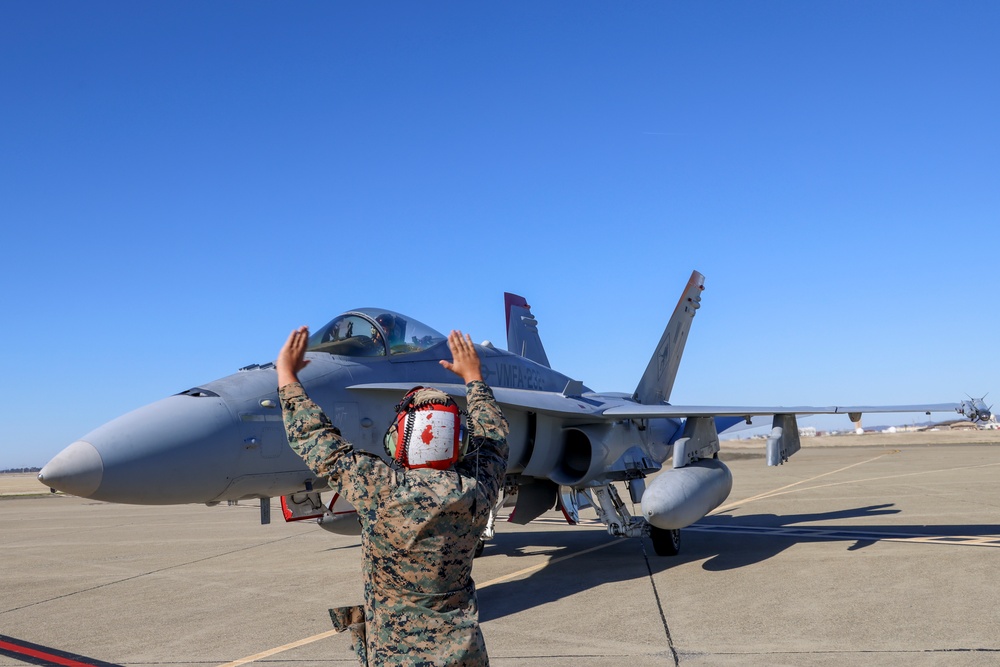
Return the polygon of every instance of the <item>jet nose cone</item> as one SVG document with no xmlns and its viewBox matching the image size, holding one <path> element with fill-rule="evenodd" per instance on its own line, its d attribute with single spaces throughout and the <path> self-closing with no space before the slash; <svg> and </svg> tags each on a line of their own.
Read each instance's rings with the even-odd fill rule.
<svg viewBox="0 0 1000 667">
<path fill-rule="evenodd" d="M 95 493 L 101 484 L 104 472 L 104 465 L 100 454 L 92 444 L 84 441 L 76 441 L 64 449 L 42 468 L 37 479 L 44 485 L 76 496 L 89 497 Z"/>
</svg>

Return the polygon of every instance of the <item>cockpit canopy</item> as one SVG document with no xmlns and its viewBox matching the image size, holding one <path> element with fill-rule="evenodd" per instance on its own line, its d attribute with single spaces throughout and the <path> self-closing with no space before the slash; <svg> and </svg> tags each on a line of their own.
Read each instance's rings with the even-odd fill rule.
<svg viewBox="0 0 1000 667">
<path fill-rule="evenodd" d="M 446 336 L 416 320 L 402 316 L 396 312 L 382 309 L 364 308 L 351 311 L 335 318 L 312 334 L 309 339 L 308 350 L 347 356 L 372 356 L 401 355 L 426 349 L 446 340 Z"/>
</svg>

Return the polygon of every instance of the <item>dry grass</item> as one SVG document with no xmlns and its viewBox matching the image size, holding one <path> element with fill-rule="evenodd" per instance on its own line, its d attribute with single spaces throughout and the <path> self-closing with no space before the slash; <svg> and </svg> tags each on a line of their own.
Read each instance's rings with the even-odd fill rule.
<svg viewBox="0 0 1000 667">
<path fill-rule="evenodd" d="M 39 482 L 36 477 L 37 473 L 4 473 L 0 475 L 0 497 L 34 495 L 49 493 L 49 489 Z"/>
</svg>

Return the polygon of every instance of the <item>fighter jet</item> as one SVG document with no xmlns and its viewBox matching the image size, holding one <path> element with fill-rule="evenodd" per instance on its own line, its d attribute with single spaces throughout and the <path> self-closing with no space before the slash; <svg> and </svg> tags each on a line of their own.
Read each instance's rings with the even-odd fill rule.
<svg viewBox="0 0 1000 667">
<path fill-rule="evenodd" d="M 484 374 L 509 422 L 510 457 L 503 498 L 494 508 L 484 538 L 493 537 L 494 521 L 503 504 L 513 507 L 510 520 L 523 525 L 558 506 L 569 523 L 578 522 L 580 508 L 591 505 L 612 536 L 628 537 L 650 536 L 658 555 L 677 554 L 681 531 L 723 503 L 732 488 L 732 473 L 718 457 L 721 431 L 757 416 L 773 416 L 767 447 L 767 465 L 780 465 L 799 449 L 798 415 L 847 413 L 854 422 L 865 412 L 956 412 L 978 422 L 990 419 L 990 410 L 981 399 L 925 405 L 857 406 L 678 406 L 668 402 L 691 325 L 701 301 L 705 278 L 695 270 L 691 276 L 633 393 L 598 393 L 551 368 L 528 303 L 523 297 L 506 293 L 507 350 L 486 342 L 477 346 Z M 173 395 L 124 415 L 88 433 L 55 456 L 37 476 L 44 485 L 75 495 L 108 502 L 143 504 L 216 503 L 260 498 L 262 523 L 270 520 L 270 499 L 280 496 L 286 521 L 313 518 L 333 532 L 358 533 L 354 509 L 336 495 L 327 508 L 320 499 L 328 484 L 313 474 L 287 444 L 277 392 L 274 363 L 248 365 L 230 376 Z M 410 317 L 385 309 L 361 308 L 339 315 L 310 335 L 307 357 L 311 362 L 299 375 L 307 391 L 355 446 L 384 456 L 383 437 L 401 394 L 416 385 L 439 387 L 464 405 L 465 389 L 438 361 L 450 358 L 445 335 Z M 632 517 L 615 484 L 623 484 L 643 514 Z"/>
</svg>

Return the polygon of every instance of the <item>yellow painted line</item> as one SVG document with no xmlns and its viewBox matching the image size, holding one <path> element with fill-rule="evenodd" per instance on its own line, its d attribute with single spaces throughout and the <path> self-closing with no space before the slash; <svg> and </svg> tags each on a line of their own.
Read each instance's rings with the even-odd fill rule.
<svg viewBox="0 0 1000 667">
<path fill-rule="evenodd" d="M 879 481 L 934 474 L 941 472 L 950 472 L 962 470 L 968 470 L 1000 466 L 1000 462 L 966 466 L 960 466 L 952 468 L 947 468 L 909 473 L 904 473 L 879 477 L 845 481 L 830 483 L 808 488 L 803 490 L 858 483 L 864 483 L 874 481 Z"/>
<path fill-rule="evenodd" d="M 543 562 L 491 580 L 476 586 L 478 590 L 529 574 L 542 568 L 602 549 L 620 543 L 620 539 L 616 538 L 608 542 L 594 547 L 553 559 L 547 559 Z M 299 647 L 336 635 L 338 631 L 332 630 L 309 637 L 219 666 L 220 667 L 238 667 Z"/>
<path fill-rule="evenodd" d="M 603 549 L 616 544 L 620 543 L 620 538 L 616 538 L 611 541 L 588 549 L 557 558 L 552 559 L 494 579 L 477 586 L 477 591 L 490 586 L 523 576 L 554 564 L 568 560 L 572 558 Z"/>
<path fill-rule="evenodd" d="M 724 505 L 711 512 L 709 516 L 758 500 L 767 499 L 800 491 L 806 491 L 837 486 L 881 481 L 963 470 L 970 470 L 1000 466 L 1000 463 L 991 463 L 962 466 L 860 479 L 855 479 L 809 486 L 802 486 L 831 475 L 873 462 L 885 456 L 897 454 L 902 450 L 893 450 L 867 460 L 863 461 L 804 480 L 752 496 L 741 501 Z M 874 537 L 880 541 L 969 546 L 1000 547 L 1000 541 L 997 537 L 947 536 L 925 536 L 893 537 Z M 838 532 L 835 528 L 830 532 Z M 850 539 L 864 539 L 861 537 Z"/>
<path fill-rule="evenodd" d="M 996 466 L 1000 463 L 984 464 L 916 473 L 911 473 L 859 480 L 832 483 L 802 488 L 794 488 L 877 460 L 886 456 L 898 453 L 901 450 L 894 450 L 870 459 L 831 471 L 732 503 L 717 508 L 712 514 L 716 514 L 755 501 L 798 491 L 862 482 L 877 481 L 954 470 L 971 469 Z M 478 590 L 524 576 L 554 564 L 603 549 L 619 543 L 617 538 L 606 543 L 561 557 L 546 560 L 540 563 L 477 585 Z M 339 634 L 336 630 L 331 630 L 309 637 L 219 666 L 220 667 L 238 667 L 302 646 Z M 942 538 L 887 538 L 882 541 L 933 541 L 937 539 L 940 544 Z M 976 543 L 972 538 L 963 544 L 979 546 L 997 546 L 996 544 Z"/>
<path fill-rule="evenodd" d="M 903 473 L 878 477 L 848 480 L 798 488 L 794 488 L 849 469 L 875 461 L 885 456 L 900 453 L 901 450 L 893 450 L 882 455 L 804 480 L 752 496 L 743 500 L 721 506 L 712 512 L 710 516 L 744 505 L 757 500 L 767 499 L 790 493 L 831 487 L 836 486 L 889 480 L 963 470 L 968 470 L 1000 466 L 1000 463 L 993 463 L 961 466 L 909 473 Z"/>
<path fill-rule="evenodd" d="M 808 479 L 797 482 L 766 492 L 761 493 L 743 500 L 723 505 L 713 511 L 710 515 L 718 514 L 754 501 L 791 493 L 790 489 L 801 485 L 810 483 L 819 479 L 848 470 L 855 467 L 876 461 L 886 456 L 898 453 L 901 450 L 894 450 L 864 461 L 863 461 L 832 471 L 827 472 Z M 806 489 L 794 489 L 797 491 Z M 808 487 L 811 488 L 822 488 L 820 487 Z"/>
<path fill-rule="evenodd" d="M 231 662 L 218 666 L 220 667 L 237 667 L 263 659 L 288 650 L 312 643 L 339 633 L 335 629 L 306 638 L 250 656 Z"/>
</svg>

